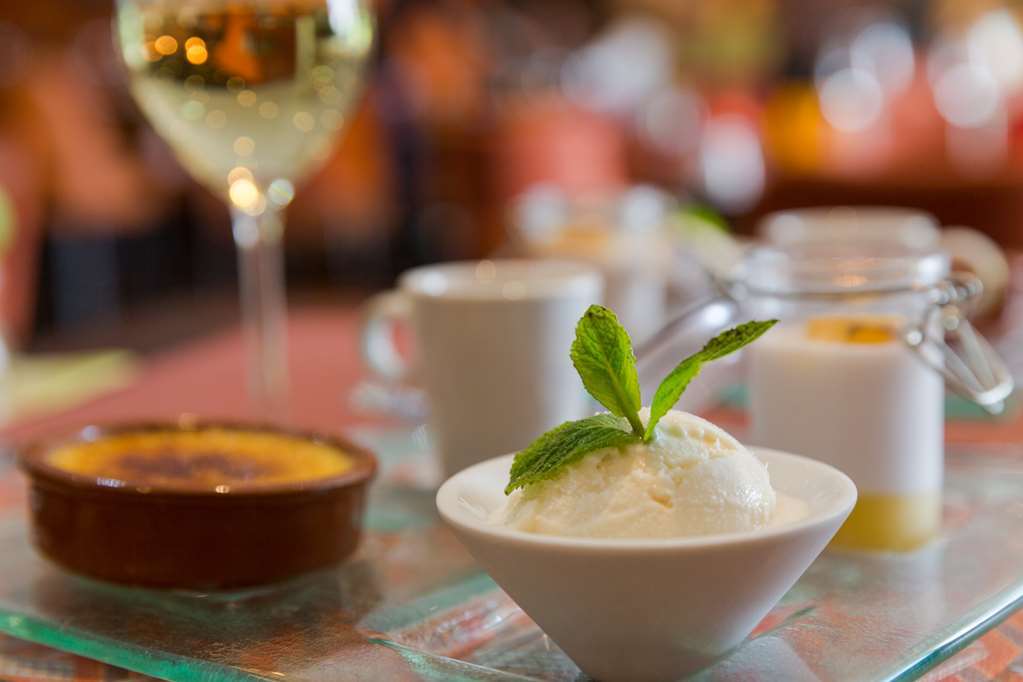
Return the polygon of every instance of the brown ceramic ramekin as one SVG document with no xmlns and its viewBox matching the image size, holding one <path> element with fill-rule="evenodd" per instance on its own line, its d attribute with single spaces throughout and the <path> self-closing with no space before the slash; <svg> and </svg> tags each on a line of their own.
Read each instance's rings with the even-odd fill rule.
<svg viewBox="0 0 1023 682">
<path fill-rule="evenodd" d="M 371 453 L 343 440 L 268 427 L 223 423 L 167 423 L 84 429 L 75 439 L 29 447 L 19 460 L 30 481 L 30 513 L 34 542 L 40 551 L 55 562 L 75 572 L 108 581 L 150 587 L 196 589 L 232 588 L 278 581 L 340 562 L 354 551 L 358 543 L 368 484 L 376 471 L 376 460 Z M 47 461 L 47 453 L 60 446 L 119 433 L 148 431 L 199 430 L 212 428 L 251 433 L 271 433 L 326 443 L 350 457 L 354 465 L 335 477 L 222 492 L 125 486 L 112 487 L 97 477 L 84 476 L 56 468 Z"/>
</svg>

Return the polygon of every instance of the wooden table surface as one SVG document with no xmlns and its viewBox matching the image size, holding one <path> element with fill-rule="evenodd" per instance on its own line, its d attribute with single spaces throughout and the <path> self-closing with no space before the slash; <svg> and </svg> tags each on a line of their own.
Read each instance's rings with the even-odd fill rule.
<svg viewBox="0 0 1023 682">
<path fill-rule="evenodd" d="M 2 428 L 0 435 L 9 445 L 70 432 L 86 424 L 170 418 L 189 413 L 211 418 L 234 419 L 257 419 L 246 398 L 242 338 L 235 330 L 152 357 L 132 384 L 66 411 Z M 350 391 L 363 377 L 357 342 L 358 311 L 349 307 L 309 307 L 294 311 L 290 318 L 289 347 L 291 378 L 291 409 L 286 421 L 296 426 L 327 432 L 339 432 L 357 426 L 381 422 L 357 411 L 350 402 Z M 991 680 L 1023 682 L 1023 611 L 1017 613 L 926 675 L 927 682 Z M 39 682 L 43 680 L 103 681 L 141 679 L 138 675 L 42 647 L 0 636 L 0 682 Z M 952 442 L 1000 442 L 1023 443 L 1023 417 L 1003 423 L 963 422 L 950 424 L 947 435 Z M 713 414 L 726 426 L 739 424 L 742 418 L 732 411 Z"/>
</svg>

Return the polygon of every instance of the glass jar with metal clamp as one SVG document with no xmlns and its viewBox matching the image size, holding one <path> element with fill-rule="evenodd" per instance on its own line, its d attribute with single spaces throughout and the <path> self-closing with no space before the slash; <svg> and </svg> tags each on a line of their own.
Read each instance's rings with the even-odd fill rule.
<svg viewBox="0 0 1023 682">
<path fill-rule="evenodd" d="M 911 550 L 940 532 L 944 429 L 944 396 L 946 387 L 993 413 L 1000 412 L 1013 388 L 1012 376 L 993 348 L 970 324 L 965 314 L 980 290 L 979 281 L 967 275 L 950 274 L 948 256 L 941 251 L 882 241 L 811 243 L 753 247 L 719 285 L 720 295 L 683 312 L 637 350 L 642 385 L 656 386 L 655 378 L 719 330 L 750 319 L 778 318 L 781 322 L 745 352 L 746 396 L 750 417 L 749 443 L 813 457 L 842 469 L 854 480 L 861 494 L 857 506 L 835 543 L 858 548 Z M 704 397 L 720 388 L 721 377 L 709 377 L 701 388 Z"/>
</svg>

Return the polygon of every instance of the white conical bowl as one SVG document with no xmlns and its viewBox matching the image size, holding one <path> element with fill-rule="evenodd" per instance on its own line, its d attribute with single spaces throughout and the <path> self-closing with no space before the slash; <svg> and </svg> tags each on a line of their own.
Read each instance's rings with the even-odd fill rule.
<svg viewBox="0 0 1023 682">
<path fill-rule="evenodd" d="M 772 485 L 779 492 L 804 502 L 809 510 L 801 519 L 755 531 L 676 539 L 638 540 L 555 537 L 507 529 L 488 519 L 503 503 L 512 455 L 488 460 L 455 474 L 438 490 L 437 505 L 441 515 L 488 573 L 586 674 L 604 681 L 672 680 L 701 668 L 742 642 L 820 553 L 850 513 L 857 498 L 853 482 L 836 468 L 802 457 L 758 448 L 755 452 L 767 465 Z"/>
</svg>

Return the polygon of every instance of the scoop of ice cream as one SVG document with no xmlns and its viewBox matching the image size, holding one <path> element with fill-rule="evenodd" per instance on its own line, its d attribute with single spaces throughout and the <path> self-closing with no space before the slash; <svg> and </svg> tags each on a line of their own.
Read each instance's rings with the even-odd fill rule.
<svg viewBox="0 0 1023 682">
<path fill-rule="evenodd" d="M 615 538 L 670 538 L 752 530 L 769 524 L 777 502 L 765 465 L 730 435 L 712 423 L 685 412 L 671 411 L 658 422 L 652 443 L 629 446 L 623 450 L 611 448 L 590 453 L 551 479 L 537 483 L 512 493 L 498 520 L 513 529 L 559 536 Z M 648 409 L 640 411 L 644 423 L 648 418 Z"/>
</svg>

